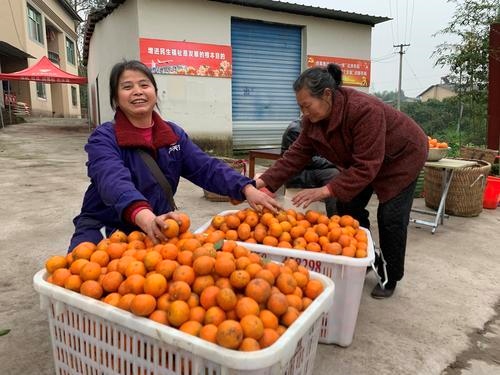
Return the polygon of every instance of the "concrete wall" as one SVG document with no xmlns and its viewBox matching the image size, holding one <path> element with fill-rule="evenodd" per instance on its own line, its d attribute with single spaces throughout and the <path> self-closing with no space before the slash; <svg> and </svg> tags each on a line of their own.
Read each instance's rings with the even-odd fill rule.
<svg viewBox="0 0 500 375">
<path fill-rule="evenodd" d="M 24 27 L 25 22 L 23 17 L 25 17 L 25 6 L 22 1 L 0 0 L 0 32 L 1 40 L 8 43 L 21 50 L 25 50 L 26 45 L 25 42 L 26 36 L 25 25 Z"/>
<path fill-rule="evenodd" d="M 91 99 L 91 88 L 96 85 L 96 78 L 98 78 L 100 116 L 101 122 L 108 121 L 113 118 L 113 112 L 109 103 L 109 77 L 111 69 L 114 64 L 124 59 L 139 59 L 137 0 L 129 0 L 115 10 L 103 20 L 96 25 L 91 41 L 89 49 L 88 76 L 89 102 Z M 166 23 L 164 18 L 162 25 Z M 91 109 L 90 114 L 94 111 Z"/>
</svg>

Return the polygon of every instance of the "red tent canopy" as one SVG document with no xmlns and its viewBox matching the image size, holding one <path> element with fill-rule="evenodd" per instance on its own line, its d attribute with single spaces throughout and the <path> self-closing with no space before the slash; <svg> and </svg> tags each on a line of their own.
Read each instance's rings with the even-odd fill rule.
<svg viewBox="0 0 500 375">
<path fill-rule="evenodd" d="M 0 74 L 0 80 L 19 80 L 38 81 L 48 83 L 62 83 L 85 84 L 87 83 L 87 78 L 68 73 L 60 69 L 56 66 L 44 55 L 36 64 L 23 70 L 17 72 L 11 73 Z"/>
</svg>

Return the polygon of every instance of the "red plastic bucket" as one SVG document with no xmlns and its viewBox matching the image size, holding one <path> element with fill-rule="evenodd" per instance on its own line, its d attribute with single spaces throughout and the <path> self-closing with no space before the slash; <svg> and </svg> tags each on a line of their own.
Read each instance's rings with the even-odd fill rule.
<svg viewBox="0 0 500 375">
<path fill-rule="evenodd" d="M 487 183 L 484 194 L 483 203 L 483 207 L 489 209 L 496 209 L 497 206 L 500 200 L 500 178 L 491 176 L 487 176 Z"/>
</svg>

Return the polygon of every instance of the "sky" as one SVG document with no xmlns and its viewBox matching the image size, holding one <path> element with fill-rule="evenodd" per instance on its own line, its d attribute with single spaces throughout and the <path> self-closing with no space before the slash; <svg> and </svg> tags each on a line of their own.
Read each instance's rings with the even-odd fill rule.
<svg viewBox="0 0 500 375">
<path fill-rule="evenodd" d="M 407 97 L 415 97 L 432 85 L 440 83 L 440 78 L 448 74 L 448 69 L 435 66 L 436 58 L 431 56 L 438 45 L 453 37 L 443 35 L 432 36 L 437 32 L 447 26 L 450 21 L 455 9 L 455 5 L 444 0 L 285 0 L 288 2 L 372 15 L 389 17 L 393 20 L 378 24 L 372 29 L 371 74 L 370 92 L 397 91 L 399 68 L 399 55 L 393 45 L 404 44 L 410 44 L 403 56 L 403 70 L 402 89 Z"/>
</svg>

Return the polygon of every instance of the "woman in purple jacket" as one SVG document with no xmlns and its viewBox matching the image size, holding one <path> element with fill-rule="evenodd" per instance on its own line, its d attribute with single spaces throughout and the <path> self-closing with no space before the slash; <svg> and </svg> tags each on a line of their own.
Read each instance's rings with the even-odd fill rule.
<svg viewBox="0 0 500 375">
<path fill-rule="evenodd" d="M 165 217 L 178 218 L 166 194 L 139 154 L 138 149 L 146 150 L 153 157 L 169 183 L 174 195 L 181 176 L 209 191 L 228 196 L 236 200 L 247 200 L 251 207 L 266 207 L 274 211 L 279 205 L 266 194 L 256 189 L 254 181 L 238 173 L 223 162 L 206 154 L 192 142 L 182 128 L 171 122 L 165 121 L 153 110 L 157 103 L 157 86 L 151 71 L 139 61 L 125 61 L 114 65 L 110 75 L 110 101 L 115 113 L 114 121 L 102 124 L 91 135 L 85 148 L 88 155 L 87 167 L 91 183 L 85 194 L 81 212 L 74 220 L 75 230 L 68 250 L 85 241 L 97 243 L 102 239 L 101 228 L 105 228 L 107 236 L 118 229 L 127 233 L 140 228 L 156 243 L 167 240 L 162 232 Z"/>
<path fill-rule="evenodd" d="M 363 227 L 370 229 L 369 214 L 366 207 L 373 193 L 377 194 L 379 202 L 377 217 L 381 250 L 387 262 L 388 278 L 384 289 L 378 284 L 372 292 L 373 298 L 384 298 L 392 296 L 397 282 L 403 278 L 408 221 L 417 177 L 426 160 L 428 152 L 428 140 L 421 128 L 409 117 L 374 97 L 353 89 L 341 87 L 342 73 L 337 65 L 331 64 L 326 68 L 315 67 L 304 71 L 294 84 L 297 102 L 303 114 L 303 129 L 298 138 L 285 154 L 257 180 L 257 188 L 267 187 L 273 192 L 308 164 L 312 156 L 318 154 L 340 168 L 340 173 L 324 186 L 299 192 L 293 199 L 294 204 L 306 208 L 309 204 L 332 196 L 337 198 L 337 208 L 339 215 L 349 214 L 358 220 Z"/>
</svg>

